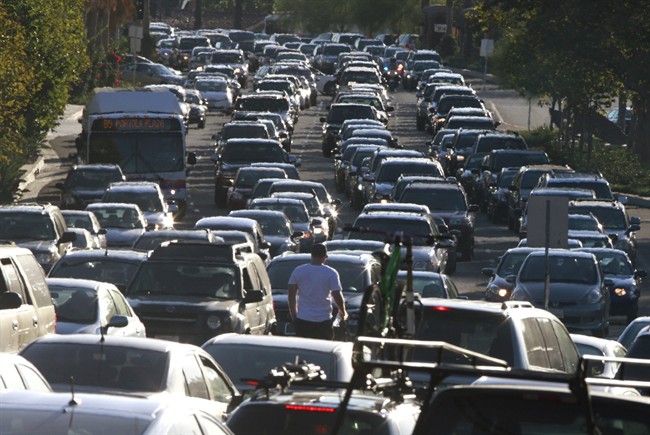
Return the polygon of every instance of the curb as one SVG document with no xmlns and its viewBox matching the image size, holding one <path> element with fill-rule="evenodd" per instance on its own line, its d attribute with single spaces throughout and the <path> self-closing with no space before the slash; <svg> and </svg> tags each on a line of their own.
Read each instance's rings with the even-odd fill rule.
<svg viewBox="0 0 650 435">
<path fill-rule="evenodd" d="M 626 205 L 637 206 L 635 207 L 646 208 L 650 208 L 650 198 L 633 195 L 627 194 L 620 194 L 627 197 L 627 201 Z"/>
<path fill-rule="evenodd" d="M 36 177 L 40 173 L 43 168 L 45 164 L 45 159 L 43 155 L 39 155 L 34 163 L 30 163 L 22 166 L 20 171 L 24 171 L 23 175 L 22 175 L 16 191 L 14 195 L 14 201 L 21 198 L 23 193 L 28 186 L 35 181 Z"/>
</svg>

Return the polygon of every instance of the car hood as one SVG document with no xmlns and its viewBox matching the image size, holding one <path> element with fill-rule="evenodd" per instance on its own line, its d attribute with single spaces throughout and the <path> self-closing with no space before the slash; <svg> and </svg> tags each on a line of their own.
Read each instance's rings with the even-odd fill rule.
<svg viewBox="0 0 650 435">
<path fill-rule="evenodd" d="M 106 228 L 106 240 L 108 245 L 132 245 L 136 241 L 139 236 L 145 232 L 145 230 L 141 228 L 133 229 L 128 229 Z"/>
<path fill-rule="evenodd" d="M 631 288 L 636 286 L 636 280 L 631 276 L 615 275 L 609 274 L 605 274 L 604 279 L 612 281 L 612 287 L 618 287 Z"/>
<path fill-rule="evenodd" d="M 549 286 L 549 298 L 551 301 L 565 303 L 578 302 L 597 286 L 590 284 L 571 283 L 555 282 L 551 282 Z M 544 301 L 544 282 L 520 282 L 517 287 L 524 289 L 529 296 L 534 301 Z"/>
<path fill-rule="evenodd" d="M 27 248 L 33 252 L 44 252 L 48 251 L 56 250 L 55 241 L 53 240 L 28 240 L 24 241 L 18 240 L 14 240 L 19 247 Z"/>
</svg>

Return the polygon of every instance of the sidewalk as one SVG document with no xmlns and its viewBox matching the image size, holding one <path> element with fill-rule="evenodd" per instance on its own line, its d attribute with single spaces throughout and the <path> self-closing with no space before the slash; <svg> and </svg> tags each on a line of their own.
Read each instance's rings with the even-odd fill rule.
<svg viewBox="0 0 650 435">
<path fill-rule="evenodd" d="M 60 118 L 58 126 L 49 132 L 46 137 L 46 142 L 35 162 L 24 165 L 21 169 L 24 171 L 15 196 L 18 201 L 24 201 L 32 198 L 36 198 L 42 186 L 38 186 L 37 180 L 48 164 L 56 162 L 61 159 L 52 148 L 50 142 L 60 136 L 77 134 L 80 130 L 80 125 L 77 120 L 81 117 L 84 106 L 78 105 L 67 105 L 63 115 Z"/>
</svg>

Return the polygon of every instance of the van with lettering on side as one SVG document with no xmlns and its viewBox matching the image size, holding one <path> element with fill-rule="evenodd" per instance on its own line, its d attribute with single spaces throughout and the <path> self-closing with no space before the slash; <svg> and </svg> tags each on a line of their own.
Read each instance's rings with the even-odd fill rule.
<svg viewBox="0 0 650 435">
<path fill-rule="evenodd" d="M 5 243 L 0 245 L 0 352 L 16 353 L 33 340 L 46 334 L 55 332 L 55 310 L 43 270 L 29 249 L 18 247 L 12 243 Z"/>
<path fill-rule="evenodd" d="M 90 164 L 119 164 L 128 181 L 153 181 L 158 183 L 167 201 L 177 205 L 181 216 L 185 213 L 187 199 L 187 179 L 188 165 L 196 164 L 196 155 L 186 150 L 186 129 L 181 108 L 177 98 L 174 94 L 165 89 L 154 89 L 132 88 L 126 89 L 98 88 L 85 108 L 81 119 L 82 131 L 77 143 L 78 161 Z"/>
</svg>

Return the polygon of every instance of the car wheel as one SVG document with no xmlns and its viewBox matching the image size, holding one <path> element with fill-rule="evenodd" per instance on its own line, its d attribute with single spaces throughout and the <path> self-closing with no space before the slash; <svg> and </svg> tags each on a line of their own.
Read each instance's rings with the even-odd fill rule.
<svg viewBox="0 0 650 435">
<path fill-rule="evenodd" d="M 418 131 L 423 131 L 425 128 L 425 123 L 424 119 L 420 118 L 421 117 L 416 117 L 416 127 Z"/>
<path fill-rule="evenodd" d="M 219 184 L 215 184 L 214 201 L 216 206 L 221 207 L 226 207 L 227 193 Z"/>
<path fill-rule="evenodd" d="M 198 123 L 198 128 L 200 129 L 204 129 L 206 124 L 205 121 L 205 119 L 204 119 Z"/>
<path fill-rule="evenodd" d="M 638 304 L 635 304 L 635 305 L 626 316 L 626 320 L 628 324 L 630 323 L 637 318 L 638 314 Z"/>
<path fill-rule="evenodd" d="M 453 258 L 449 257 L 445 269 L 445 274 L 450 275 L 454 274 L 456 270 L 457 266 L 456 252 L 453 253 Z"/>
<path fill-rule="evenodd" d="M 507 226 L 509 230 L 514 231 L 514 219 L 509 215 L 508 214 L 507 221 Z"/>
<path fill-rule="evenodd" d="M 335 188 L 337 193 L 343 193 L 345 188 L 345 183 L 340 181 L 340 179 L 336 177 L 335 178 Z"/>
</svg>

